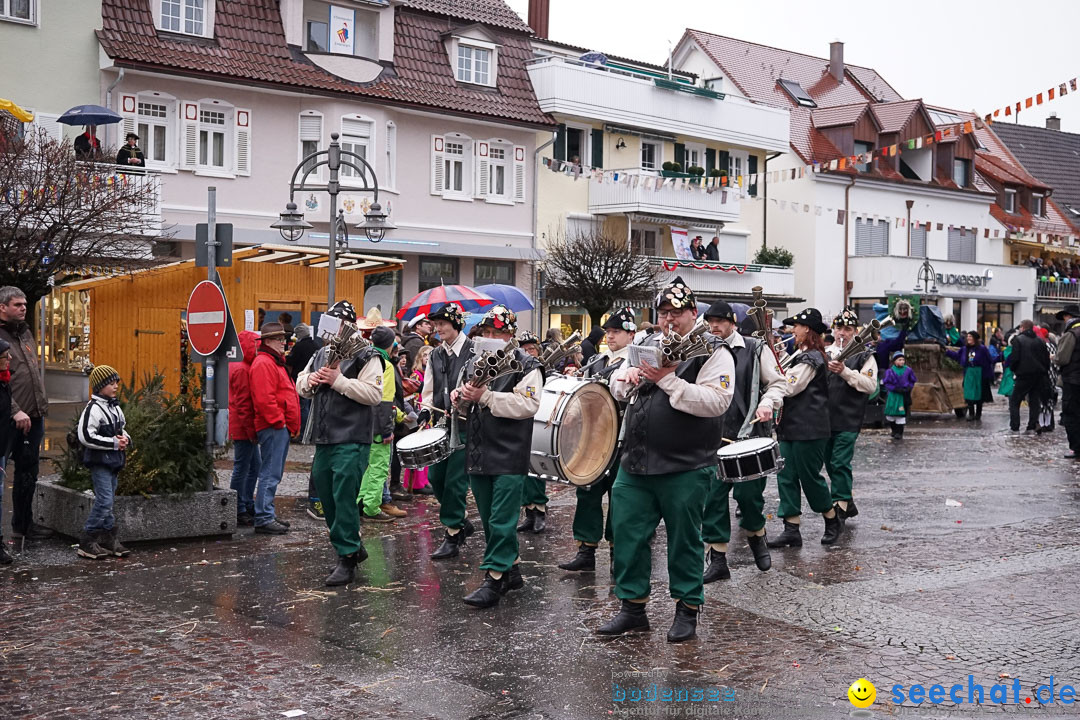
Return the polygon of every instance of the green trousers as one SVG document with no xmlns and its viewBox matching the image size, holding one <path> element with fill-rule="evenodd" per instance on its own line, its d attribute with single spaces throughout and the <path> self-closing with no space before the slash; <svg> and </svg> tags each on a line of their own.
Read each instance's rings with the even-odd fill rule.
<svg viewBox="0 0 1080 720">
<path fill-rule="evenodd" d="M 825 457 L 825 449 L 830 439 L 823 439 L 800 441 L 780 441 L 780 453 L 785 461 L 785 467 L 776 475 L 780 499 L 778 514 L 782 519 L 801 515 L 801 497 L 804 493 L 812 510 L 822 514 L 833 508 L 830 490 L 821 472 Z"/>
<path fill-rule="evenodd" d="M 518 535 L 516 529 L 521 505 L 522 489 L 526 475 L 470 475 L 469 480 L 485 532 L 486 545 L 481 569 L 507 572 L 518 558 Z"/>
<path fill-rule="evenodd" d="M 840 500 L 848 501 L 852 499 L 853 483 L 853 475 L 852 464 L 855 446 L 859 433 L 850 431 L 833 432 L 827 443 L 825 451 L 825 466 L 831 485 L 831 498 L 834 503 Z"/>
<path fill-rule="evenodd" d="M 661 520 L 665 523 L 667 535 L 667 559 L 670 596 L 691 605 L 701 605 L 704 601 L 701 523 L 705 500 L 710 481 L 716 476 L 717 467 L 710 467 L 663 475 L 633 475 L 620 468 L 612 489 L 610 510 L 613 534 L 619 540 L 614 545 L 614 572 L 616 596 L 627 601 L 650 597 L 651 591 L 652 539 Z"/>
<path fill-rule="evenodd" d="M 362 476 L 368 463 L 370 446 L 365 444 L 355 444 L 316 445 L 312 466 L 312 474 L 318 494 L 322 504 L 333 547 L 340 556 L 350 555 L 363 547 L 360 537 L 359 515 L 356 510 L 356 500 Z"/>
<path fill-rule="evenodd" d="M 548 499 L 546 492 L 546 481 L 542 479 L 526 475 L 524 482 L 521 502 L 522 506 L 533 504 L 542 506 L 546 506 Z"/>
<path fill-rule="evenodd" d="M 711 484 L 706 501 L 702 526 L 703 541 L 707 543 L 726 543 L 730 541 L 731 530 L 729 497 L 733 495 L 742 514 L 739 524 L 745 531 L 756 532 L 765 527 L 764 502 L 763 494 L 767 483 L 767 478 L 735 483 L 728 483 L 717 476 L 711 480 Z"/>
<path fill-rule="evenodd" d="M 370 454 L 368 464 L 362 479 L 356 501 L 357 505 L 362 507 L 365 514 L 370 517 L 378 515 L 383 501 L 383 488 L 389 476 L 392 451 L 392 443 L 382 443 L 380 436 L 375 436 L 375 440 L 370 447 Z"/>
<path fill-rule="evenodd" d="M 576 489 L 576 506 L 573 521 L 573 533 L 575 541 L 591 545 L 597 545 L 603 537 L 612 545 L 613 539 L 610 505 L 610 495 L 615 477 L 614 467 L 606 476 L 590 487 Z M 609 499 L 609 509 L 606 527 L 603 509 L 603 500 L 606 493 Z"/>
<path fill-rule="evenodd" d="M 440 521 L 443 526 L 452 529 L 459 529 L 463 527 L 466 519 L 466 508 L 469 480 L 465 470 L 465 451 L 463 447 L 454 451 L 446 460 L 429 467 L 428 479 L 440 504 Z"/>
</svg>

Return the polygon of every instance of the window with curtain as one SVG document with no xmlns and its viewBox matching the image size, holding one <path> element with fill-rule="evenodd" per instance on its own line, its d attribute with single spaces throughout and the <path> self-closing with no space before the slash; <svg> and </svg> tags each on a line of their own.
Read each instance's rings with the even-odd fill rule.
<svg viewBox="0 0 1080 720">
<path fill-rule="evenodd" d="M 370 163 L 375 163 L 375 158 L 371 151 L 373 125 L 372 121 L 356 118 L 342 118 L 342 132 L 340 140 L 341 150 L 354 153 Z M 363 178 L 367 181 L 366 172 L 359 172 L 351 167 L 342 164 L 341 175 L 345 178 Z"/>
<path fill-rule="evenodd" d="M 199 113 L 198 158 L 198 166 L 223 170 L 226 166 L 226 140 L 230 133 L 227 123 L 227 113 L 222 110 L 200 108 Z"/>
<path fill-rule="evenodd" d="M 443 285 L 459 284 L 459 260 L 455 257 L 421 256 L 419 268 L 419 292 Z"/>
<path fill-rule="evenodd" d="M 148 102 L 138 101 L 137 106 L 137 132 L 148 163 L 156 163 L 165 164 L 170 160 L 168 151 L 171 119 L 171 105 L 163 102 Z"/>
<path fill-rule="evenodd" d="M 498 284 L 515 285 L 515 263 L 511 261 L 488 260 L 476 259 L 474 269 L 475 285 Z"/>
</svg>

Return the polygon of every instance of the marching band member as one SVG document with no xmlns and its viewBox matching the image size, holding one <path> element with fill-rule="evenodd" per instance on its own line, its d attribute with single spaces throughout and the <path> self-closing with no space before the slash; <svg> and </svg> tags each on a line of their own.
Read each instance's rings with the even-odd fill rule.
<svg viewBox="0 0 1080 720">
<path fill-rule="evenodd" d="M 805 494 L 812 510 L 824 514 L 826 528 L 820 543 L 830 545 L 837 541 L 843 529 L 843 519 L 834 509 L 829 488 L 821 473 L 827 444 L 831 434 L 827 409 L 828 397 L 827 370 L 822 336 L 828 329 L 817 309 L 809 308 L 786 320 L 783 324 L 793 326 L 795 349 L 786 373 L 788 388 L 778 429 L 780 452 L 785 460 L 785 466 L 777 475 L 780 502 L 778 514 L 783 519 L 784 531 L 774 540 L 767 541 L 770 548 L 801 547 L 800 521 L 801 513 L 801 493 Z"/>
<path fill-rule="evenodd" d="M 733 440 L 770 436 L 773 413 L 782 407 L 786 389 L 786 381 L 773 354 L 764 342 L 752 337 L 744 338 L 736 329 L 736 317 L 730 305 L 722 300 L 713 304 L 704 315 L 712 333 L 726 343 L 734 355 L 736 368 L 732 403 L 723 417 L 723 438 Z M 708 583 L 731 578 L 726 559 L 731 530 L 729 496 L 733 494 L 741 513 L 740 525 L 744 530 L 758 570 L 765 571 L 771 568 L 771 558 L 766 541 L 764 506 L 764 494 L 767 478 L 730 483 L 717 476 L 712 479 L 705 507 L 702 530 L 703 541 L 708 545 L 709 564 L 702 581 Z"/>
<path fill-rule="evenodd" d="M 858 512 L 852 496 L 853 482 L 852 461 L 856 442 L 860 432 L 869 398 L 878 388 L 878 367 L 873 349 L 865 349 L 840 362 L 834 359 L 855 339 L 859 323 L 857 313 L 850 306 L 833 318 L 833 331 L 837 342 L 827 350 L 829 372 L 827 379 L 829 402 L 829 419 L 831 435 L 825 449 L 825 466 L 831 485 L 831 500 L 844 519 L 856 516 Z"/>
<path fill-rule="evenodd" d="M 560 569 L 571 571 L 595 571 L 595 551 L 602 537 L 613 547 L 610 508 L 610 495 L 617 468 L 616 464 L 598 481 L 591 486 L 576 488 L 576 505 L 573 523 L 573 534 L 579 548 L 573 559 L 558 565 Z M 579 372 L 584 377 L 600 377 L 607 383 L 614 372 L 624 366 L 628 353 L 628 346 L 632 343 L 637 329 L 632 308 L 623 308 L 609 316 L 602 326 L 605 331 L 607 350 L 594 356 Z M 603 500 L 608 494 L 609 508 L 608 520 L 605 528 Z"/>
<path fill-rule="evenodd" d="M 619 540 L 614 547 L 615 594 L 622 600 L 620 613 L 596 631 L 603 635 L 618 635 L 629 631 L 650 629 L 645 607 L 651 592 L 651 541 L 661 520 L 666 523 L 669 591 L 676 604 L 675 619 L 667 635 L 668 642 L 682 642 L 695 637 L 698 611 L 704 600 L 701 546 L 702 513 L 709 484 L 717 472 L 716 453 L 722 438 L 722 417 L 732 399 L 735 367 L 732 353 L 713 337 L 704 337 L 714 352 L 669 366 L 626 367 L 615 371 L 612 377 L 613 395 L 618 400 L 628 401 L 636 388 L 636 394 L 626 411 L 625 448 L 611 494 L 610 510 L 613 536 Z M 657 313 L 666 333 L 689 334 L 695 326 L 698 313 L 694 293 L 678 276 L 656 298 Z M 642 343 L 659 349 L 661 334 L 653 334 Z"/>
<path fill-rule="evenodd" d="M 422 399 L 446 413 L 452 412 L 451 394 L 460 384 L 465 364 L 471 356 L 473 342 L 462 332 L 465 322 L 463 309 L 457 303 L 447 303 L 429 316 L 441 340 L 440 345 L 431 352 L 422 390 Z M 458 433 L 458 437 L 451 437 L 451 448 L 460 443 L 449 457 L 429 468 L 429 480 L 440 505 L 440 521 L 445 529 L 445 537 L 439 548 L 431 555 L 431 559 L 438 560 L 457 557 L 467 537 L 473 533 L 473 527 L 466 517 L 466 502 L 468 491 L 468 480 L 465 469 L 464 429 L 456 427 L 459 423 L 455 419 L 447 423 L 449 433 Z"/>
<path fill-rule="evenodd" d="M 540 339 L 533 333 L 529 331 L 524 331 L 519 337 L 519 347 L 534 358 L 538 358 L 540 354 Z"/>
<path fill-rule="evenodd" d="M 359 514 L 356 505 L 361 479 L 367 467 L 374 428 L 374 409 L 383 399 L 383 360 L 373 347 L 366 348 L 355 357 L 342 360 L 337 368 L 327 366 L 329 346 L 318 350 L 298 377 L 296 387 L 300 396 L 311 399 L 311 440 L 316 446 L 311 472 L 322 503 L 332 545 L 338 555 L 338 565 L 324 581 L 327 586 L 346 585 L 354 579 L 356 565 L 368 557 L 360 536 Z M 351 323 L 356 323 L 356 313 L 349 301 L 338 301 L 326 314 Z M 372 333 L 388 333 L 392 342 L 393 332 L 387 328 L 378 328 Z"/>
<path fill-rule="evenodd" d="M 538 410 L 544 378 L 540 363 L 524 351 L 516 350 L 515 356 L 522 369 L 495 379 L 485 386 L 477 387 L 466 382 L 451 394 L 455 405 L 462 400 L 472 403 L 467 414 L 466 467 L 475 500 L 484 526 L 486 543 L 484 558 L 480 568 L 486 571 L 484 583 L 463 599 L 466 604 L 482 608 L 494 607 L 506 592 L 523 587 L 519 565 L 518 542 L 515 527 L 524 482 L 528 469 L 534 416 Z M 503 305 L 493 305 L 479 323 L 484 337 L 510 341 L 516 330 L 516 315 Z M 474 361 L 470 361 L 466 368 L 466 377 L 470 377 Z"/>
</svg>

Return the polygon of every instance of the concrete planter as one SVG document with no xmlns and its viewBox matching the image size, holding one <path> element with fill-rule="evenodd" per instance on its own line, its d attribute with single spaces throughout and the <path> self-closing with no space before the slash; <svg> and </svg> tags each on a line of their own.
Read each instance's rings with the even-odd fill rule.
<svg viewBox="0 0 1080 720">
<path fill-rule="evenodd" d="M 178 494 L 147 497 L 139 496 L 117 496 L 113 505 L 120 541 L 139 541 L 223 535 L 232 534 L 236 529 L 236 496 L 234 491 L 215 489 L 186 496 Z M 37 523 L 69 537 L 79 538 L 93 504 L 93 494 L 75 491 L 58 485 L 53 478 L 37 482 L 34 504 L 34 518 Z"/>
</svg>

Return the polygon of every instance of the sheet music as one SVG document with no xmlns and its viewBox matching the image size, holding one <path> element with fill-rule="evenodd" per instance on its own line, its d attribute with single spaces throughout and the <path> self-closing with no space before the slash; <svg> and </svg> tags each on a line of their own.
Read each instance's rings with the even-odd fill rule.
<svg viewBox="0 0 1080 720">
<path fill-rule="evenodd" d="M 631 367 L 637 367 L 650 366 L 658 369 L 661 365 L 660 359 L 661 355 L 659 347 L 651 345 L 635 345 L 628 346 L 628 357 Z"/>
</svg>

